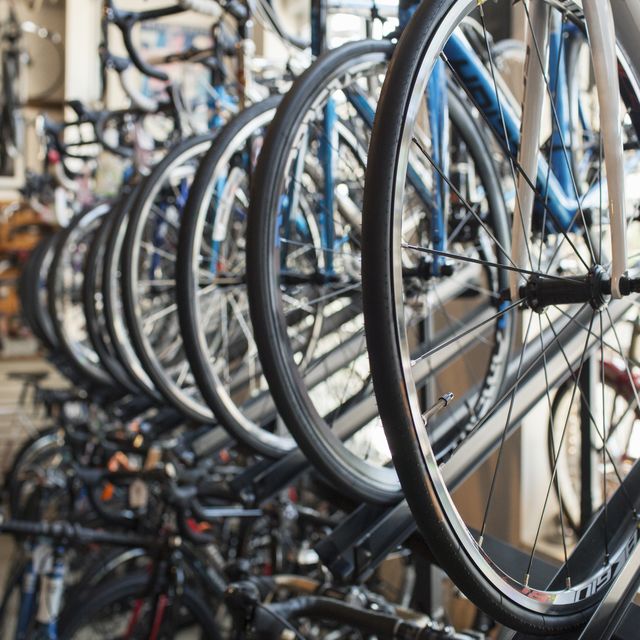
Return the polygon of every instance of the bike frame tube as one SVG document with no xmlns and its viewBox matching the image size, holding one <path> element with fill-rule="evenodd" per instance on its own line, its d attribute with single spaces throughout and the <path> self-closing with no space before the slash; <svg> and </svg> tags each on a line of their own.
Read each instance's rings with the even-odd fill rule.
<svg viewBox="0 0 640 640">
<path fill-rule="evenodd" d="M 435 66 L 427 87 L 427 99 L 433 158 L 436 164 L 445 176 L 449 176 L 449 121 L 447 91 L 447 80 L 444 62 L 438 59 Z M 449 195 L 448 183 L 438 174 L 434 182 L 435 215 L 431 216 L 431 244 L 437 251 L 445 251 L 446 247 Z M 432 266 L 434 276 L 440 275 L 441 268 L 445 261 L 444 256 L 434 255 Z"/>
<path fill-rule="evenodd" d="M 569 98 L 565 48 L 564 43 L 569 34 L 559 14 L 554 14 L 550 35 L 549 64 L 549 84 L 553 98 L 558 119 L 557 126 L 553 127 L 553 133 L 551 141 L 551 165 L 553 173 L 557 176 L 565 192 L 570 193 L 573 187 L 572 182 L 572 133 L 570 125 L 570 102 Z"/>
<path fill-rule="evenodd" d="M 375 115 L 375 109 L 363 94 L 353 91 L 347 91 L 347 97 L 349 102 L 354 108 L 359 116 L 371 131 L 373 126 Z M 426 186 L 425 181 L 420 178 L 415 168 L 409 163 L 408 172 L 408 181 L 420 197 L 425 205 L 429 207 L 432 212 L 434 211 L 434 198 Z"/>
<path fill-rule="evenodd" d="M 506 97 L 499 88 L 499 98 L 496 98 L 495 86 L 489 73 L 478 58 L 468 41 L 458 32 L 453 32 L 445 47 L 446 58 L 462 81 L 467 90 L 472 94 L 475 102 L 490 125 L 497 139 L 503 142 L 515 161 L 520 144 L 520 119 Z M 539 157 L 537 167 L 531 179 L 536 182 L 539 189 L 544 195 L 544 200 L 553 217 L 556 228 L 569 230 L 578 207 L 578 201 L 566 193 L 554 173 L 549 171 L 545 158 Z M 503 115 L 506 131 L 506 141 L 502 121 Z"/>
<path fill-rule="evenodd" d="M 469 44 L 456 31 L 445 46 L 445 55 L 474 97 L 499 139 L 505 141 L 510 153 L 519 148 L 520 163 L 527 175 L 536 177 L 537 188 L 543 195 L 556 227 L 567 231 L 582 203 L 569 194 L 556 174 L 549 171 L 546 162 L 533 147 L 538 145 L 541 115 L 541 103 L 545 95 L 544 73 L 534 54 L 537 47 L 541 55 L 547 51 L 548 22 L 544 22 L 540 16 L 545 6 L 535 2 L 530 9 L 535 38 L 529 33 L 527 85 L 522 127 L 526 140 L 531 141 L 530 148 L 520 149 L 520 133 L 515 112 L 502 97 L 497 98 L 492 80 L 485 68 L 481 65 Z M 601 113 L 601 127 L 607 171 L 607 187 L 611 224 L 612 246 L 612 295 L 620 297 L 619 281 L 625 275 L 627 267 L 626 246 L 626 207 L 624 181 L 624 168 L 618 76 L 617 72 L 616 32 L 624 18 L 628 18 L 634 28 L 640 29 L 640 7 L 629 0 L 623 0 L 613 5 L 601 0 L 584 0 L 583 4 L 591 42 L 591 48 Z M 519 200 L 519 212 L 514 216 L 513 251 L 514 261 L 521 266 L 526 265 L 523 240 L 528 236 L 535 195 L 521 175 L 518 188 Z M 586 196 L 592 194 L 602 186 L 597 183 Z M 501 116 L 505 119 L 507 141 L 504 134 Z M 512 276 L 512 294 L 515 287 L 516 278 Z M 534 155 L 537 159 L 535 165 L 531 162 Z"/>
<path fill-rule="evenodd" d="M 536 193 L 525 177 L 535 175 L 539 164 L 542 120 L 546 88 L 546 82 L 544 70 L 548 68 L 548 58 L 543 58 L 541 63 L 538 56 L 548 56 L 549 22 L 550 8 L 546 3 L 534 2 L 530 8 L 530 27 L 527 31 L 527 54 L 524 73 L 525 87 L 521 128 L 522 140 L 518 148 L 518 161 L 523 171 L 517 174 L 516 189 L 516 210 L 513 218 L 512 231 L 512 256 L 515 265 L 523 269 L 534 269 L 529 244 Z M 518 299 L 520 286 L 525 283 L 521 273 L 514 271 L 509 274 L 512 301 Z M 510 153 L 515 148 L 510 147 Z"/>
<path fill-rule="evenodd" d="M 337 120 L 336 108 L 334 99 L 330 97 L 324 108 L 324 124 L 320 150 L 320 154 L 324 175 L 324 194 L 319 203 L 319 219 L 323 246 L 325 250 L 325 266 L 328 274 L 333 274 L 333 256 L 335 237 L 334 221 L 333 217 L 335 200 L 334 193 L 335 182 L 334 177 L 336 158 L 335 150 L 337 146 L 337 132 L 336 128 Z"/>
<path fill-rule="evenodd" d="M 29 629 L 30 621 L 32 620 L 35 607 L 37 585 L 38 583 L 38 569 L 34 560 L 34 545 L 30 542 L 27 547 L 27 561 L 23 572 L 21 584 L 20 603 L 17 620 L 15 640 L 26 640 Z"/>
<path fill-rule="evenodd" d="M 621 297 L 619 285 L 627 270 L 625 176 L 624 166 L 622 124 L 619 94 L 618 67 L 616 49 L 616 36 L 614 18 L 610 3 L 599 0 L 584 0 L 583 4 L 590 41 L 596 84 L 600 105 L 600 114 L 601 130 L 607 175 L 612 251 L 611 291 L 614 297 Z"/>
</svg>

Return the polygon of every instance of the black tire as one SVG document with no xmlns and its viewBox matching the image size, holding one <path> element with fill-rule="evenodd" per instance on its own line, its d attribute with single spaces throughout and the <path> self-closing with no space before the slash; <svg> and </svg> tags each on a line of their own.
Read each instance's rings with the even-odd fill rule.
<svg viewBox="0 0 640 640">
<path fill-rule="evenodd" d="M 574 392 L 574 381 L 570 378 L 558 389 L 551 405 L 547 436 L 547 456 L 550 473 L 556 468 L 557 493 L 563 504 L 562 512 L 564 520 L 563 526 L 567 526 L 575 532 L 583 533 L 602 504 L 602 495 L 594 495 L 593 481 L 587 492 L 583 492 L 583 481 L 585 477 L 585 463 L 582 448 L 582 436 L 579 423 L 581 407 L 583 403 L 583 390 L 579 385 Z M 615 437 L 624 427 L 624 419 L 634 414 L 636 422 L 640 417 L 640 410 L 637 406 L 635 394 L 638 392 L 632 388 L 625 369 L 618 369 L 613 361 L 604 367 L 604 386 L 614 393 L 613 404 L 607 411 L 612 418 L 606 430 L 608 440 Z M 570 447 L 563 448 L 561 457 L 568 456 L 568 448 L 577 458 L 578 477 L 571 477 L 571 460 L 556 461 L 558 442 L 561 431 L 572 418 L 566 412 L 575 406 L 577 410 L 576 421 L 578 426 L 565 435 L 565 439 L 571 439 Z M 590 462 L 591 469 L 599 467 L 600 453 L 596 451 L 597 437 L 596 442 L 592 441 L 590 446 L 595 459 Z M 617 414 L 615 404 L 619 399 L 628 408 Z M 635 430 L 632 423 L 626 436 L 630 441 Z M 626 456 L 628 449 L 620 450 L 617 446 L 614 450 L 622 457 Z M 582 503 L 582 499 L 587 500 L 587 495 L 591 497 L 591 506 Z M 605 402 L 610 398 L 603 391 L 602 396 Z M 621 472 L 622 475 L 629 465 L 624 465 Z M 596 390 L 596 395 L 600 397 L 600 392 Z M 629 463 L 633 456 L 628 456 Z M 600 481 L 595 486 L 601 487 Z M 591 476 L 593 470 L 587 475 Z"/>
<path fill-rule="evenodd" d="M 135 379 L 131 376 L 120 362 L 116 351 L 111 342 L 105 322 L 102 289 L 102 278 L 104 263 L 105 246 L 110 233 L 111 225 L 114 215 L 113 209 L 106 217 L 100 229 L 96 232 L 87 255 L 83 288 L 83 304 L 89 338 L 105 369 L 122 388 L 134 393 L 141 391 Z"/>
<path fill-rule="evenodd" d="M 247 269 L 250 310 L 253 325 L 262 327 L 255 337 L 262 365 L 278 410 L 289 430 L 309 460 L 329 482 L 354 499 L 380 503 L 391 503 L 401 498 L 401 489 L 393 470 L 364 464 L 340 446 L 335 445 L 331 430 L 310 399 L 306 384 L 295 363 L 279 296 L 279 276 L 276 272 L 273 254 L 273 233 L 282 179 L 296 134 L 312 103 L 325 88 L 348 69 L 364 63 L 383 64 L 390 58 L 393 48 L 392 42 L 368 40 L 346 44 L 321 56 L 295 83 L 284 99 L 269 130 L 257 168 L 252 190 L 247 239 Z"/>
<path fill-rule="evenodd" d="M 158 182 L 164 178 L 166 172 L 181 166 L 181 162 L 192 162 L 204 154 L 215 138 L 215 134 L 206 134 L 187 139 L 172 148 L 168 154 L 154 168 L 141 184 L 135 201 L 131 209 L 122 251 L 123 255 L 122 297 L 129 335 L 138 356 L 154 385 L 167 401 L 186 416 L 197 422 L 205 424 L 214 422 L 214 415 L 202 399 L 185 393 L 164 367 L 161 355 L 154 352 L 156 343 L 143 327 L 143 319 L 140 314 L 140 284 L 134 280 L 134 273 L 140 274 L 141 268 L 135 258 L 139 253 L 144 227 L 153 214 L 149 210 L 157 196 L 156 190 L 162 187 Z M 177 295 L 177 287 L 167 293 L 174 301 Z M 177 346 L 178 359 L 187 359 L 183 351 Z M 182 342 L 178 333 L 174 339 Z M 172 323 L 178 324 L 177 318 Z M 179 331 L 177 327 L 170 330 Z"/>
<path fill-rule="evenodd" d="M 215 377 L 210 364 L 206 341 L 202 335 L 194 293 L 198 288 L 193 268 L 193 260 L 202 207 L 211 199 L 211 180 L 220 162 L 224 160 L 227 150 L 237 137 L 250 130 L 254 121 L 260 122 L 260 128 L 265 124 L 263 120 L 269 121 L 280 100 L 280 96 L 273 96 L 250 107 L 233 119 L 219 132 L 212 147 L 202 160 L 191 188 L 180 230 L 177 270 L 177 296 L 179 317 L 185 349 L 195 378 L 201 393 L 213 411 L 215 416 L 231 435 L 258 453 L 270 457 L 279 457 L 291 450 L 295 444 L 289 439 L 275 437 L 243 414 L 242 407 L 237 405 Z"/>
<path fill-rule="evenodd" d="M 158 392 L 139 359 L 133 346 L 123 317 L 121 291 L 121 278 L 122 248 L 130 213 L 136 200 L 138 191 L 142 186 L 139 184 L 127 187 L 111 214 L 110 228 L 106 242 L 102 272 L 102 298 L 104 317 L 110 341 L 118 360 L 128 375 L 150 398 L 157 400 L 159 404 L 164 404 L 162 397 Z"/>
<path fill-rule="evenodd" d="M 150 586 L 150 576 L 144 572 L 136 572 L 115 580 L 102 584 L 86 599 L 82 600 L 82 607 L 78 607 L 72 602 L 66 603 L 59 622 L 59 640 L 72 640 L 83 627 L 96 620 L 101 611 L 107 610 L 107 614 L 115 608 L 134 606 L 136 602 L 149 594 Z M 216 640 L 220 639 L 220 634 L 211 603 L 205 601 L 201 594 L 186 585 L 181 596 L 181 604 L 186 610 L 189 616 L 201 630 L 201 638 Z"/>
<path fill-rule="evenodd" d="M 67 260 L 77 262 L 77 258 L 68 255 L 70 242 L 77 242 L 79 246 L 90 242 L 98 227 L 110 210 L 110 204 L 102 203 L 87 209 L 76 216 L 69 225 L 56 236 L 55 249 L 47 281 L 48 295 L 48 308 L 55 332 L 62 351 L 90 383 L 102 386 L 114 387 L 115 381 L 106 372 L 89 340 L 70 335 L 68 326 L 69 318 L 60 318 L 61 306 L 68 281 L 64 272 Z M 85 255 L 81 255 L 82 265 L 74 264 L 74 279 L 83 273 Z M 77 305 L 82 301 L 74 300 L 73 304 Z M 75 233 L 80 235 L 74 238 Z"/>
<path fill-rule="evenodd" d="M 589 617 L 605 589 L 594 594 L 585 589 L 586 595 L 576 594 L 576 601 L 568 603 L 571 593 L 566 597 L 565 606 L 554 607 L 555 599 L 542 608 L 533 599 L 522 604 L 506 595 L 502 577 L 491 577 L 481 570 L 470 554 L 464 538 L 455 528 L 458 522 L 448 509 L 452 504 L 441 497 L 447 489 L 439 490 L 445 484 L 439 472 L 430 467 L 432 456 L 428 444 L 420 444 L 428 439 L 410 410 L 412 400 L 407 382 L 406 361 L 399 352 L 399 326 L 397 300 L 400 296 L 394 268 L 395 251 L 394 220 L 397 175 L 404 135 L 408 135 L 404 125 L 411 120 L 408 112 L 411 96 L 418 96 L 428 75 L 419 77 L 426 54 L 437 55 L 432 41 L 435 37 L 447 39 L 453 20 L 451 11 L 471 7 L 456 0 L 441 0 L 421 4 L 404 32 L 387 77 L 378 109 L 367 170 L 367 187 L 365 195 L 363 272 L 366 331 L 377 398 L 390 446 L 405 493 L 420 531 L 428 543 L 436 560 L 461 590 L 483 611 L 508 627 L 537 635 L 559 634 L 579 626 Z M 600 562 L 585 581 L 603 570 Z M 531 592 L 519 584 L 518 589 L 528 596 Z"/>
</svg>

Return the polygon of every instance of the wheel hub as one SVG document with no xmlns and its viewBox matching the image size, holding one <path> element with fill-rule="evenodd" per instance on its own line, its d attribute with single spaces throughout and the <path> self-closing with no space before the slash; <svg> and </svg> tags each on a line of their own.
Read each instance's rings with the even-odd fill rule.
<svg viewBox="0 0 640 640">
<path fill-rule="evenodd" d="M 563 278 L 551 278 L 541 274 L 534 274 L 525 285 L 520 288 L 520 295 L 528 307 L 537 313 L 541 313 L 549 306 L 589 303 L 594 309 L 601 309 L 606 305 L 611 295 L 611 282 L 609 276 L 602 266 L 596 265 L 586 275 Z"/>
</svg>

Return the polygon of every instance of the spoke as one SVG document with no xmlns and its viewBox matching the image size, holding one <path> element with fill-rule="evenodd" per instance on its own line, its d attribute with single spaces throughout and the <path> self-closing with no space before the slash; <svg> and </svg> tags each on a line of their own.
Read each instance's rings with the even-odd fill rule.
<svg viewBox="0 0 640 640">
<path fill-rule="evenodd" d="M 425 359 L 431 357 L 436 353 L 456 342 L 457 342 L 462 338 L 476 331 L 486 325 L 494 321 L 517 307 L 521 304 L 522 300 L 518 300 L 487 319 L 480 322 L 461 333 L 451 338 L 416 358 L 411 360 L 411 366 L 414 366 Z"/>
<path fill-rule="evenodd" d="M 176 279 L 144 279 L 138 281 L 138 285 L 146 286 L 151 287 L 175 287 L 176 283 Z"/>
<path fill-rule="evenodd" d="M 463 205 L 469 214 L 474 217 L 489 236 L 503 255 L 512 265 L 515 269 L 517 267 L 506 250 L 471 205 L 436 163 L 431 156 L 418 139 L 414 136 L 412 140 L 424 155 L 440 176 L 448 185 Z"/>
<path fill-rule="evenodd" d="M 164 346 L 157 343 L 165 337 L 160 335 L 160 340 L 157 340 L 153 347 L 154 352 L 156 352 L 158 360 L 162 363 L 169 361 L 178 353 L 182 345 L 182 339 L 179 331 L 171 340 L 169 343 Z"/>
<path fill-rule="evenodd" d="M 442 300 L 438 292 L 438 287 L 436 286 L 431 289 L 436 297 L 438 306 L 450 326 L 455 323 L 458 327 L 463 328 L 466 326 L 465 322 L 456 317 L 454 317 L 449 313 L 445 307 L 445 304 Z M 490 341 L 482 337 L 477 338 L 485 345 L 490 345 Z M 491 297 L 495 296 L 494 292 L 488 292 Z M 464 359 L 465 366 L 468 366 L 468 361 Z M 476 379 L 478 376 L 471 376 L 470 379 Z"/>
<path fill-rule="evenodd" d="M 305 302 L 300 302 L 296 301 L 297 304 L 292 308 L 287 310 L 287 314 L 300 309 L 311 309 L 313 305 L 319 304 L 323 302 L 348 292 L 356 290 L 361 287 L 361 283 L 358 282 L 339 289 Z"/>
<path fill-rule="evenodd" d="M 636 510 L 632 501 L 625 487 L 614 459 L 609 450 L 605 445 L 606 454 L 612 464 L 614 471 L 623 491 L 625 497 L 633 514 L 637 518 Z M 589 403 L 586 403 L 586 408 L 590 422 L 599 437 L 605 442 L 604 435 L 600 430 L 591 410 Z M 561 353 L 566 363 L 571 376 L 576 382 L 577 378 L 576 375 L 572 369 L 571 365 L 561 344 L 556 336 L 557 343 Z M 556 334 L 553 324 L 549 319 L 551 331 L 556 335 Z M 589 332 L 586 333 L 588 337 L 593 334 Z"/>
<path fill-rule="evenodd" d="M 500 296 L 499 292 L 484 288 L 470 281 L 462 280 L 458 277 L 457 278 L 458 274 L 454 272 L 454 274 L 448 278 L 452 280 L 452 281 L 457 282 L 462 286 L 463 284 L 465 289 L 469 289 L 478 293 L 485 295 L 490 298 L 494 300 L 500 300 Z"/>
<path fill-rule="evenodd" d="M 498 104 L 501 123 L 505 143 L 507 147 L 507 153 L 509 160 L 510 169 L 515 188 L 517 209 L 521 218 L 522 228 L 526 229 L 524 222 L 522 209 L 519 192 L 514 159 L 516 156 L 516 150 L 511 151 L 504 112 L 497 81 L 494 62 L 487 31 L 484 10 L 482 4 L 479 4 L 479 11 L 483 32 L 484 41 L 487 55 L 489 61 L 490 71 L 494 88 L 496 100 Z M 530 266 L 533 269 L 533 263 L 528 242 L 525 242 Z"/>
<path fill-rule="evenodd" d="M 538 320 L 541 348 L 543 355 L 543 367 L 545 379 L 545 384 L 547 404 L 550 418 L 550 428 L 551 444 L 553 455 L 556 456 L 554 413 L 550 394 L 550 390 L 547 365 L 547 360 L 544 348 L 543 327 L 541 314 L 538 314 Z M 559 507 L 559 511 L 564 561 L 564 565 L 566 572 L 565 584 L 567 589 L 571 587 L 571 581 L 564 520 L 564 502 L 561 497 L 560 480 L 556 474 L 556 479 L 554 483 L 556 490 L 556 497 Z M 556 451 L 560 454 L 560 446 Z"/>
<path fill-rule="evenodd" d="M 176 256 L 165 251 L 147 241 L 142 241 L 139 246 L 144 249 L 149 253 L 155 253 L 164 258 L 172 262 L 176 262 Z"/>
<path fill-rule="evenodd" d="M 314 308 L 306 303 L 302 303 L 295 298 L 285 293 L 282 293 L 282 297 L 283 301 L 288 303 L 293 307 L 285 312 L 285 316 L 294 311 L 301 309 L 309 313 L 313 313 L 315 312 Z"/>
<path fill-rule="evenodd" d="M 447 238 L 449 245 L 453 244 L 459 234 L 464 228 L 472 216 L 468 211 L 465 216 L 459 223 L 457 226 Z"/>
<path fill-rule="evenodd" d="M 186 379 L 189 372 L 189 363 L 185 362 L 182 367 L 176 381 L 177 387 L 182 387 Z"/>
<path fill-rule="evenodd" d="M 438 304 L 450 327 L 452 325 L 452 321 L 456 323 L 458 327 L 464 327 L 466 324 L 457 318 L 452 318 L 437 292 L 437 286 L 433 290 L 438 302 Z M 476 380 L 480 376 L 476 376 L 469 365 L 468 359 L 463 357 L 462 362 L 467 374 L 469 380 Z M 464 396 L 463 400 L 467 408 L 469 414 L 472 420 L 476 420 L 477 418 L 476 414 L 468 399 Z M 492 346 L 490 341 L 479 335 L 478 340 L 484 344 L 490 347 Z"/>
<path fill-rule="evenodd" d="M 605 563 L 609 564 L 609 545 L 607 519 L 608 509 L 607 475 L 606 458 L 607 427 L 605 419 L 605 383 L 604 368 L 605 364 L 604 359 L 603 324 L 602 311 L 599 309 L 600 335 L 600 360 L 602 404 L 602 428 L 603 432 L 602 453 L 603 475 L 603 498 L 604 502 L 603 521 L 605 536 Z"/>
<path fill-rule="evenodd" d="M 493 137 L 505 153 L 517 171 L 523 178 L 529 187 L 534 193 L 536 199 L 543 208 L 545 213 L 556 227 L 582 263 L 586 270 L 590 268 L 579 253 L 575 245 L 569 236 L 563 225 L 559 223 L 558 219 L 548 204 L 546 198 L 542 198 L 535 185 L 534 181 L 530 178 L 512 153 L 508 144 L 501 136 L 494 132 Z M 494 131 L 492 124 L 489 120 L 482 107 L 456 71 L 449 60 L 443 56 L 445 62 L 455 78 L 459 87 L 463 90 L 490 130 Z"/>
<path fill-rule="evenodd" d="M 196 291 L 196 296 L 200 297 L 216 290 L 219 286 L 218 282 L 214 282 L 202 288 L 201 288 Z"/>
<path fill-rule="evenodd" d="M 360 355 L 366 351 L 365 346 L 365 336 L 364 331 L 361 334 L 358 351 L 358 355 L 354 357 L 349 367 L 349 372 L 347 377 L 342 386 L 343 387 L 339 403 L 337 406 L 338 410 L 334 417 L 334 421 L 341 415 L 343 407 L 346 406 L 347 397 L 350 387 L 351 382 L 356 374 L 355 367 Z M 356 396 L 359 392 L 357 391 L 352 395 Z M 362 381 L 366 386 L 366 380 Z M 364 389 L 363 385 L 360 390 Z"/>
<path fill-rule="evenodd" d="M 520 377 L 526 351 L 527 340 L 532 326 L 533 314 L 530 314 L 523 341 L 523 348 L 520 355 L 516 377 L 516 382 L 511 393 L 510 401 L 504 428 L 502 432 L 498 452 L 498 456 L 493 473 L 481 528 L 478 544 L 482 548 L 490 508 L 495 489 L 495 485 L 503 454 L 507 434 L 515 401 L 515 397 L 520 383 Z"/>
<path fill-rule="evenodd" d="M 322 354 L 310 363 L 303 373 L 307 376 L 321 365 L 326 364 L 326 361 L 331 357 L 335 350 L 337 348 L 345 346 L 349 341 L 361 334 L 364 338 L 365 332 L 365 328 L 363 326 L 354 332 L 345 340 L 343 340 L 331 350 L 329 350 Z M 362 341 L 363 349 L 363 354 L 365 353 L 364 344 L 364 340 Z"/>
<path fill-rule="evenodd" d="M 509 389 L 504 392 L 501 397 L 494 402 L 493 406 L 469 432 L 465 434 L 465 439 L 469 438 L 479 430 L 494 414 L 502 404 L 518 386 L 520 379 L 518 378 Z M 550 350 L 554 343 L 549 343 L 541 354 L 536 355 L 525 372 L 519 377 L 523 378 L 531 373 L 545 354 Z M 571 323 L 567 323 L 560 331 L 558 337 L 569 330 Z M 576 315 L 580 314 L 587 306 L 586 302 L 576 311 Z"/>
<path fill-rule="evenodd" d="M 634 378 L 629 367 L 629 358 L 624 354 L 619 336 L 615 326 L 612 321 L 608 308 L 605 308 L 616 342 L 618 346 L 618 351 L 624 362 L 625 368 L 629 383 L 633 391 L 636 402 L 640 407 L 640 396 L 636 387 Z"/>
<path fill-rule="evenodd" d="M 586 332 L 588 328 L 574 317 L 568 315 L 560 306 L 555 306 L 555 308 L 577 326 Z M 618 348 L 609 342 L 605 340 L 604 343 L 605 346 L 622 357 L 623 359 L 628 357 Z M 640 366 L 640 364 L 634 358 L 628 358 L 634 366 Z M 591 335 L 597 339 L 599 337 L 594 333 L 592 331 Z"/>
<path fill-rule="evenodd" d="M 590 330 L 594 321 L 595 313 L 593 313 L 590 320 L 589 331 L 586 336 L 585 344 L 578 367 L 578 373 L 575 378 L 566 419 L 560 439 L 557 452 L 554 449 L 554 462 L 550 480 L 548 485 L 542 510 L 538 524 L 534 541 L 525 577 L 525 586 L 529 585 L 530 574 L 534 556 L 538 541 L 551 490 L 555 483 L 558 464 L 571 414 L 571 407 L 577 391 L 578 385 L 584 365 L 590 338 Z M 545 315 L 552 331 L 556 335 L 548 315 Z M 562 350 L 561 342 L 555 338 L 560 349 Z M 570 583 L 570 574 L 566 578 Z M 548 392 L 548 382 L 547 384 L 547 394 Z"/>
<path fill-rule="evenodd" d="M 618 399 L 620 396 L 616 389 L 612 404 L 609 423 L 607 424 L 611 425 L 610 430 L 613 428 Z M 619 425 L 626 417 L 628 412 L 632 405 L 631 403 L 627 403 L 627 408 L 623 414 L 617 422 Z M 635 402 L 633 404 L 635 407 Z"/>
<path fill-rule="evenodd" d="M 165 307 L 143 319 L 143 326 L 147 326 L 154 323 L 158 320 L 163 318 L 176 311 L 177 309 L 177 303 L 173 303 Z"/>
<path fill-rule="evenodd" d="M 246 308 L 242 309 L 232 290 L 227 298 L 239 326 L 249 346 L 248 351 L 248 355 L 256 350 L 252 331 L 247 322 L 244 312 Z"/>
<path fill-rule="evenodd" d="M 320 253 L 331 253 L 335 255 L 339 255 L 354 259 L 355 260 L 361 263 L 361 256 L 333 249 L 317 247 L 310 243 L 305 243 L 284 238 L 285 237 L 280 236 L 280 243 L 296 246 L 314 251 Z"/>
<path fill-rule="evenodd" d="M 166 217 L 166 214 L 160 209 L 159 205 L 154 204 L 151 208 L 151 212 L 157 217 L 170 226 L 179 231 L 180 227 L 176 222 Z"/>
<path fill-rule="evenodd" d="M 519 273 L 524 275 L 537 276 L 542 278 L 565 282 L 569 282 L 580 283 L 580 281 L 569 277 L 558 276 L 551 274 L 540 273 L 525 269 L 517 268 L 501 264 L 494 262 L 468 256 L 461 255 L 406 243 L 401 243 L 401 247 L 418 252 L 426 253 L 449 258 L 454 260 L 473 263 Z"/>
</svg>

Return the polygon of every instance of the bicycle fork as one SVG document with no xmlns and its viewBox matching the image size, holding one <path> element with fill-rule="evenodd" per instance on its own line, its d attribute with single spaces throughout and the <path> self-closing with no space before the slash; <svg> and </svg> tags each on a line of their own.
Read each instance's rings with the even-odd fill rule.
<svg viewBox="0 0 640 640">
<path fill-rule="evenodd" d="M 57 625 L 60 613 L 64 586 L 65 562 L 63 547 L 55 547 L 52 554 L 50 546 L 46 543 L 39 543 L 34 545 L 29 544 L 27 548 L 28 555 L 22 581 L 21 599 L 15 636 L 15 640 L 27 640 L 32 637 L 38 640 L 57 640 L 58 636 Z M 35 615 L 35 628 L 31 627 Z"/>
<path fill-rule="evenodd" d="M 41 580 L 36 619 L 38 626 L 36 637 L 43 640 L 58 640 L 58 620 L 60 615 L 64 590 L 65 562 L 65 548 L 56 545 L 53 552 L 50 565 Z"/>
<path fill-rule="evenodd" d="M 607 177 L 612 259 L 611 293 L 614 298 L 621 298 L 620 281 L 625 277 L 627 269 L 625 177 L 623 152 L 622 123 L 616 47 L 616 33 L 611 4 L 602 0 L 583 0 L 584 12 L 590 41 L 595 80 L 600 106 L 600 126 Z M 529 9 L 530 23 L 527 32 L 527 56 L 525 67 L 526 84 L 524 93 L 520 148 L 518 154 L 517 200 L 512 231 L 512 262 L 520 269 L 534 269 L 529 244 L 533 210 L 536 195 L 529 177 L 537 175 L 540 151 L 539 146 L 547 79 L 545 73 L 548 63 L 549 18 L 550 8 L 546 2 L 532 2 Z M 511 272 L 510 285 L 512 300 L 518 300 L 523 278 L 518 272 Z"/>
</svg>

